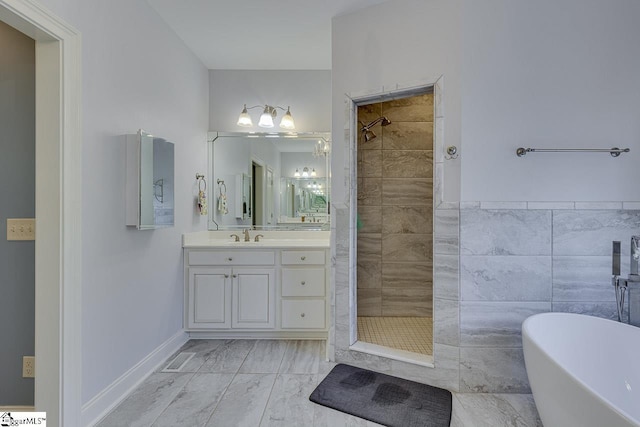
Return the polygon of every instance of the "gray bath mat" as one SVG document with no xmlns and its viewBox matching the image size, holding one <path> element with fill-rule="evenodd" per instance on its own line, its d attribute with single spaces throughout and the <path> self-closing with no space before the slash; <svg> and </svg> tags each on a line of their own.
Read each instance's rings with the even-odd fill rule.
<svg viewBox="0 0 640 427">
<path fill-rule="evenodd" d="M 451 419 L 452 396 L 449 391 L 423 384 L 339 363 L 333 369 L 311 394 L 310 400 L 318 404 L 390 427 L 449 427 Z"/>
</svg>

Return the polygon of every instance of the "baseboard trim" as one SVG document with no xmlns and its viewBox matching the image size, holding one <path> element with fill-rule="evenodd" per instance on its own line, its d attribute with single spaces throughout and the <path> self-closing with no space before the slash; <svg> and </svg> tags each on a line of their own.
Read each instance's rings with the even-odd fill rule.
<svg viewBox="0 0 640 427">
<path fill-rule="evenodd" d="M 17 406 L 0 406 L 0 412 L 35 412 L 35 407 L 26 405 L 26 406 L 19 405 Z"/>
<path fill-rule="evenodd" d="M 82 412 L 81 417 L 83 426 L 91 427 L 98 423 L 103 417 L 120 403 L 132 391 L 144 380 L 159 367 L 189 339 L 187 334 L 181 330 L 162 344 L 103 390 L 88 402 L 82 406 Z"/>
<path fill-rule="evenodd" d="M 326 340 L 328 335 L 326 331 L 308 331 L 300 332 L 278 331 L 250 331 L 250 332 L 231 330 L 226 331 L 224 330 L 213 331 L 187 331 L 187 333 L 191 339 L 272 339 L 295 340 Z"/>
</svg>

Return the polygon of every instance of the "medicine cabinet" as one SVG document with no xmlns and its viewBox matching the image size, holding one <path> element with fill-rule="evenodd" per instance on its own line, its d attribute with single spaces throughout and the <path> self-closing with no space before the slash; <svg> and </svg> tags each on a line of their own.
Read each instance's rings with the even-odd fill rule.
<svg viewBox="0 0 640 427">
<path fill-rule="evenodd" d="M 126 225 L 142 230 L 170 227 L 174 226 L 174 144 L 170 142 L 141 130 L 136 134 L 126 135 Z"/>
</svg>

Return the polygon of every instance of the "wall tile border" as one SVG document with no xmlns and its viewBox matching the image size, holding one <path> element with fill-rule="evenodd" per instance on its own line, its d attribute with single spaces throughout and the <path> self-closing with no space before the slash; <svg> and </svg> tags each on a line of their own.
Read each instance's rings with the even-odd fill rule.
<svg viewBox="0 0 640 427">
<path fill-rule="evenodd" d="M 473 201 L 461 201 L 459 204 L 460 209 L 499 210 L 595 210 L 640 210 L 640 201 L 610 201 L 596 202 L 574 201 Z"/>
</svg>

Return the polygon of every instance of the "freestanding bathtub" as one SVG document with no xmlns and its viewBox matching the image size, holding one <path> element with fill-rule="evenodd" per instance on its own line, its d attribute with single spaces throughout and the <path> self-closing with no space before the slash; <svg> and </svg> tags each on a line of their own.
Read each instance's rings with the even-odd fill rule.
<svg viewBox="0 0 640 427">
<path fill-rule="evenodd" d="M 640 426 L 640 328 L 604 319 L 584 315 L 565 313 L 542 313 L 527 318 L 522 325 L 524 354 L 527 373 L 538 411 L 545 427 L 619 427 Z"/>
</svg>

